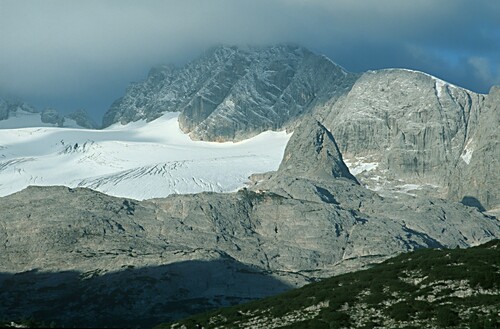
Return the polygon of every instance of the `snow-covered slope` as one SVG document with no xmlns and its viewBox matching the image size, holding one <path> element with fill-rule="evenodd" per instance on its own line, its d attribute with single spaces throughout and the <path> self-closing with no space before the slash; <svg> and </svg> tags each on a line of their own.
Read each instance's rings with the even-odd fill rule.
<svg viewBox="0 0 500 329">
<path fill-rule="evenodd" d="M 244 186 L 250 174 L 278 169 L 285 147 L 290 136 L 284 132 L 265 132 L 251 139 L 235 143 L 221 143 L 193 141 L 179 129 L 178 120 L 179 113 L 168 113 L 158 119 L 148 123 L 140 121 L 126 125 L 116 124 L 101 131 L 81 129 L 44 127 L 0 130 L 0 195 L 7 195 L 20 190 L 29 185 L 63 185 L 71 187 L 84 186 L 112 195 L 143 199 L 166 196 L 173 193 L 192 193 L 204 191 L 212 191 L 223 192 L 235 190 Z"/>
</svg>

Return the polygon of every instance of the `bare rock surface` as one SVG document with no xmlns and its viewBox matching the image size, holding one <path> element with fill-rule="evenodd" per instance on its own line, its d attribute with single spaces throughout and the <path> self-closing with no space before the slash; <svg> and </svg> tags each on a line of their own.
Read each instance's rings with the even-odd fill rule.
<svg viewBox="0 0 500 329">
<path fill-rule="evenodd" d="M 421 72 L 397 69 L 366 72 L 355 84 L 348 94 L 332 104 L 324 105 L 316 111 L 322 122 L 335 136 L 340 150 L 351 171 L 366 186 L 385 195 L 402 194 L 445 197 L 457 201 L 476 200 L 479 208 L 486 209 L 498 208 L 500 176 L 498 165 L 500 158 L 498 143 L 498 127 L 500 123 L 498 88 L 493 88 L 489 95 L 481 95 L 450 84 Z"/>
<path fill-rule="evenodd" d="M 349 90 L 358 75 L 347 72 L 324 56 L 317 55 L 299 46 L 285 45 L 266 47 L 252 47 L 246 48 L 221 46 L 210 49 L 203 56 L 181 68 L 166 66 L 154 68 L 145 81 L 134 84 L 129 88 L 124 96 L 115 102 L 104 116 L 103 125 L 108 126 L 116 122 L 126 123 L 142 119 L 153 120 L 168 111 L 181 111 L 180 124 L 182 129 L 190 134 L 193 139 L 219 141 L 245 139 L 267 130 L 276 130 L 294 127 L 298 119 L 311 112 L 315 105 L 331 99 L 335 99 Z"/>
</svg>

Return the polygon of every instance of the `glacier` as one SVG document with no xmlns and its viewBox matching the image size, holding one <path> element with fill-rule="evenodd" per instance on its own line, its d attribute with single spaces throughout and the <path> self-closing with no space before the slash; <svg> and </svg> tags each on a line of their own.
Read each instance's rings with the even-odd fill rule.
<svg viewBox="0 0 500 329">
<path fill-rule="evenodd" d="M 140 200 L 164 197 L 174 193 L 190 194 L 204 191 L 229 192 L 237 190 L 245 186 L 251 174 L 276 170 L 279 166 L 287 143 L 291 134 L 284 131 L 279 132 L 267 131 L 247 140 L 221 143 L 214 142 L 194 141 L 180 130 L 178 120 L 179 112 L 170 112 L 151 122 L 143 120 L 123 125 L 118 123 L 102 130 L 95 130 L 76 128 L 36 127 L 17 129 L 0 129 L 0 196 L 8 195 L 21 190 L 30 185 L 62 185 L 70 187 L 87 187 L 114 196 L 131 198 Z"/>
</svg>

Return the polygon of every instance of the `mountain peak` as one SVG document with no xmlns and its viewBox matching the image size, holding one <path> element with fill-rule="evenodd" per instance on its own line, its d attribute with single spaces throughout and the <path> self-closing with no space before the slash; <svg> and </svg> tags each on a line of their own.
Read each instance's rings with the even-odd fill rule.
<svg viewBox="0 0 500 329">
<path fill-rule="evenodd" d="M 126 123 L 143 119 L 154 120 L 166 112 L 181 112 L 179 119 L 181 129 L 194 139 L 216 141 L 236 141 L 248 138 L 267 130 L 278 130 L 294 127 L 303 115 L 310 113 L 317 103 L 337 98 L 351 88 L 358 76 L 347 72 L 322 56 L 316 55 L 303 47 L 291 44 L 279 44 L 272 46 L 232 46 L 220 45 L 209 49 L 199 58 L 178 69 L 167 69 L 153 70 L 145 81 L 132 85 L 123 97 L 115 102 L 105 115 L 102 125 L 105 127 L 117 122 Z"/>
<path fill-rule="evenodd" d="M 350 173 L 348 168 L 344 162 L 336 142 L 332 134 L 323 124 L 318 121 L 313 119 L 298 127 L 287 145 L 283 159 L 279 169 L 279 173 L 291 176 L 305 178 L 318 181 L 329 180 L 333 178 L 343 178 L 351 180 L 357 183 L 356 178 Z"/>
</svg>

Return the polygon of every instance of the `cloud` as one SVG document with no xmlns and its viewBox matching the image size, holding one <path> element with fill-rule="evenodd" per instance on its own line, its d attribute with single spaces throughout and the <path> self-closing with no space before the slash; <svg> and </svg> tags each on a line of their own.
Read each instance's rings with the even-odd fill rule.
<svg viewBox="0 0 500 329">
<path fill-rule="evenodd" d="M 37 1 L 19 0 L 1 0 L 0 7 L 0 92 L 13 94 L 42 103 L 59 102 L 68 106 L 74 99 L 74 107 L 96 106 L 95 111 L 102 113 L 123 91 L 128 82 L 143 78 L 152 65 L 171 62 L 183 64 L 214 44 L 267 44 L 289 42 L 302 44 L 314 51 L 325 54 L 350 70 L 357 71 L 387 67 L 408 67 L 425 70 L 473 90 L 485 91 L 498 75 L 500 40 L 500 8 L 494 1 L 475 0 L 473 7 L 468 0 L 422 0 L 418 1 L 380 0 L 353 1 L 349 0 L 147 0 L 140 1 L 120 0 L 96 0 L 76 1 L 54 0 Z M 473 79 L 466 78 L 469 73 L 474 75 Z"/>
<path fill-rule="evenodd" d="M 468 59 L 468 63 L 472 66 L 474 73 L 475 77 L 481 80 L 486 84 L 491 85 L 496 84 L 500 84 L 500 68 L 496 67 L 496 72 L 492 67 L 492 65 L 488 58 L 477 56 L 473 56 Z"/>
</svg>

